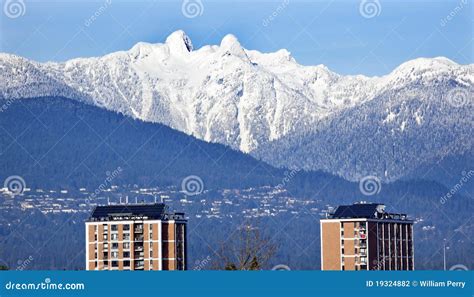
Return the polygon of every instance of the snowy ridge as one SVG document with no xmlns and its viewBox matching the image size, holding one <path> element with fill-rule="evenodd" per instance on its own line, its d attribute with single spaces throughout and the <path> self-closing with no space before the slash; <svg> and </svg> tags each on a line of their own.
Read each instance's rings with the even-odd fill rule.
<svg viewBox="0 0 474 297">
<path fill-rule="evenodd" d="M 274 160 L 274 151 L 261 153 L 278 140 L 299 142 L 342 114 L 361 107 L 377 98 L 382 120 L 373 124 L 382 125 L 400 121 L 401 113 L 395 120 L 395 113 L 391 108 L 416 98 L 442 95 L 454 88 L 466 88 L 470 97 L 474 83 L 474 65 L 459 65 L 447 58 L 419 59 L 406 62 L 387 75 L 379 77 L 368 77 L 360 75 L 338 75 L 322 65 L 314 66 L 300 66 L 286 49 L 272 53 L 261 53 L 257 51 L 244 49 L 234 35 L 226 35 L 220 44 L 194 49 L 190 38 L 182 31 L 175 31 L 162 44 L 139 43 L 127 51 L 122 51 L 95 58 L 80 58 L 61 63 L 39 63 L 9 54 L 0 54 L 0 96 L 6 99 L 58 95 L 83 101 L 146 121 L 159 122 L 204 140 L 228 145 L 236 149 L 254 154 L 273 164 L 290 167 L 300 163 L 290 164 Z M 303 168 L 316 169 L 331 167 L 309 162 Z M 396 97 L 400 90 L 410 90 L 410 96 Z M 426 120 L 421 109 L 417 115 L 419 123 Z M 390 104 L 384 102 L 384 94 L 391 94 Z M 311 158 L 312 151 L 306 151 L 306 157 Z M 341 174 L 341 169 L 331 169 L 336 172 Z M 345 177 L 355 178 L 351 173 Z"/>
</svg>

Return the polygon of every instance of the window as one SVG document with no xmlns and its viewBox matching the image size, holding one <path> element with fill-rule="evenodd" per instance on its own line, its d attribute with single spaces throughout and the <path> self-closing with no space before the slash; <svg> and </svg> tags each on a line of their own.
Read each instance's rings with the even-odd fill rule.
<svg viewBox="0 0 474 297">
<path fill-rule="evenodd" d="M 108 225 L 106 224 L 103 225 L 103 230 L 106 231 L 108 230 Z"/>
<path fill-rule="evenodd" d="M 118 249 L 118 243 L 112 243 L 112 249 Z"/>
<path fill-rule="evenodd" d="M 111 225 L 111 231 L 117 231 L 118 230 L 118 226 L 116 225 Z"/>
<path fill-rule="evenodd" d="M 123 230 L 125 231 L 129 231 L 130 229 L 130 225 L 129 224 L 125 224 L 124 226 L 123 224 Z"/>
<path fill-rule="evenodd" d="M 128 260 L 126 260 L 123 262 L 124 264 L 123 263 L 124 267 L 130 267 L 130 261 Z"/>
<path fill-rule="evenodd" d="M 124 233 L 123 235 L 123 239 L 126 240 L 130 240 L 130 234 L 128 233 Z"/>
<path fill-rule="evenodd" d="M 123 252 L 123 257 L 125 258 L 129 258 L 130 256 L 130 252 Z"/>
<path fill-rule="evenodd" d="M 126 242 L 124 242 L 123 245 L 123 249 L 129 249 L 130 247 L 130 243 Z"/>
<path fill-rule="evenodd" d="M 112 261 L 112 267 L 118 267 L 118 261 Z"/>
<path fill-rule="evenodd" d="M 103 246 L 104 250 L 107 250 L 108 248 L 108 243 L 104 243 Z"/>
<path fill-rule="evenodd" d="M 111 234 L 111 240 L 118 240 L 118 234 Z"/>
<path fill-rule="evenodd" d="M 97 238 L 97 234 L 94 235 L 94 240 L 97 241 L 98 237 Z"/>
<path fill-rule="evenodd" d="M 151 231 L 149 234 L 149 238 L 152 239 L 153 239 L 153 234 Z"/>
<path fill-rule="evenodd" d="M 112 252 L 111 255 L 111 257 L 115 259 L 118 258 L 118 252 Z"/>
<path fill-rule="evenodd" d="M 108 240 L 108 235 L 106 234 L 104 234 L 103 237 L 104 240 Z"/>
</svg>

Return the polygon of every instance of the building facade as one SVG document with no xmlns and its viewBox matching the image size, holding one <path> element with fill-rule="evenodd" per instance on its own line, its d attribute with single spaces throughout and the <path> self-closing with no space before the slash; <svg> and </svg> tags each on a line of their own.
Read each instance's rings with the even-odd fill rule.
<svg viewBox="0 0 474 297">
<path fill-rule="evenodd" d="M 386 213 L 384 204 L 364 203 L 340 206 L 326 219 L 322 219 L 320 223 L 321 231 L 321 270 L 414 270 L 413 223 L 405 214 Z"/>
<path fill-rule="evenodd" d="M 164 204 L 160 203 L 152 204 L 127 204 L 100 206 L 95 207 L 89 219 L 85 222 L 86 246 L 86 270 L 186 270 L 187 263 L 186 258 L 186 220 L 183 213 L 168 213 Z"/>
</svg>

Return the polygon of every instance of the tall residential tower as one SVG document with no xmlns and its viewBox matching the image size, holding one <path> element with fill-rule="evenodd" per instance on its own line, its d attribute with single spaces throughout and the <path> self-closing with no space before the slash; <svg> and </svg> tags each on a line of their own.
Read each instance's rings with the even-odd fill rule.
<svg viewBox="0 0 474 297">
<path fill-rule="evenodd" d="M 414 270 L 413 225 L 413 221 L 408 219 L 405 214 L 386 213 L 384 204 L 366 203 L 356 203 L 358 204 L 340 206 L 326 219 L 321 219 L 321 270 Z"/>
<path fill-rule="evenodd" d="M 186 221 L 183 213 L 168 213 L 164 204 L 160 203 L 153 204 L 126 204 L 102 206 L 96 206 L 86 224 L 86 270 L 186 270 Z"/>
</svg>

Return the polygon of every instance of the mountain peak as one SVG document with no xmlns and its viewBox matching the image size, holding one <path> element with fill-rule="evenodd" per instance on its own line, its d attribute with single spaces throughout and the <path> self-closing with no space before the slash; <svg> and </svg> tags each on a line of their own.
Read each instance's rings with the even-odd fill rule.
<svg viewBox="0 0 474 297">
<path fill-rule="evenodd" d="M 186 34 L 184 31 L 180 30 L 174 32 L 168 36 L 165 43 L 169 46 L 170 50 L 174 52 L 190 52 L 193 50 L 193 46 L 191 40 Z"/>
<path fill-rule="evenodd" d="M 453 61 L 445 57 L 425 58 L 417 58 L 403 63 L 394 70 L 395 72 L 418 71 L 430 70 L 432 71 L 441 70 L 443 69 L 448 70 L 459 65 Z"/>
<path fill-rule="evenodd" d="M 245 51 L 238 40 L 235 36 L 231 34 L 227 34 L 222 40 L 220 46 L 221 49 L 227 53 L 236 56 L 243 58 L 247 58 Z"/>
<path fill-rule="evenodd" d="M 221 42 L 221 47 L 230 47 L 237 46 L 241 47 L 240 43 L 236 37 L 236 36 L 232 34 L 228 34 L 226 35 L 225 35 Z"/>
</svg>

